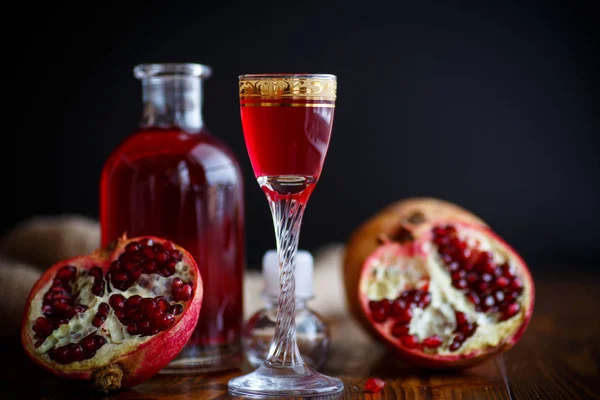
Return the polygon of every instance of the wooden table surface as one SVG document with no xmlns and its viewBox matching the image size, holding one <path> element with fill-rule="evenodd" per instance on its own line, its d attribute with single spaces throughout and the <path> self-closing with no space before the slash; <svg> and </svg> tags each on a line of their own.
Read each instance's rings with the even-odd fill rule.
<svg viewBox="0 0 600 400">
<path fill-rule="evenodd" d="M 334 345 L 323 372 L 341 378 L 346 384 L 343 399 L 600 399 L 600 273 L 534 273 L 537 293 L 534 315 L 527 332 L 515 347 L 503 355 L 482 365 L 461 372 L 449 373 L 418 371 L 394 359 L 392 355 L 369 339 L 359 328 L 346 318 L 333 322 L 336 328 L 333 333 Z M 0 346 L 2 361 L 0 369 L 0 399 L 63 398 L 158 399 L 231 399 L 226 388 L 229 379 L 249 370 L 247 366 L 231 372 L 191 376 L 169 376 L 159 375 L 133 389 L 106 395 L 90 392 L 85 386 L 53 377 L 31 363 L 25 356 L 18 343 L 5 343 Z M 362 386 L 366 378 L 370 376 L 383 378 L 387 382 L 384 390 L 376 395 L 363 392 Z"/>
</svg>

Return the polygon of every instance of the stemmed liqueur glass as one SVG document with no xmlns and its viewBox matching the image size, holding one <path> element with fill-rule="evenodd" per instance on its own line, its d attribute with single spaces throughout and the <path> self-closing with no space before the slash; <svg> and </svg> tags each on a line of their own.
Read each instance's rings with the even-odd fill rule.
<svg viewBox="0 0 600 400">
<path fill-rule="evenodd" d="M 261 188 L 266 195 L 272 214 L 280 266 L 280 291 L 276 326 L 268 357 L 260 367 L 252 373 L 230 380 L 228 387 L 231 394 L 245 396 L 320 396 L 338 393 L 343 390 L 343 383 L 339 380 L 319 373 L 304 363 L 297 346 L 295 324 L 295 291 L 294 268 L 302 217 L 308 200 L 319 178 L 329 144 L 334 116 L 337 80 L 334 75 L 322 74 L 253 74 L 239 76 L 241 119 L 247 148 L 255 175 Z"/>
</svg>

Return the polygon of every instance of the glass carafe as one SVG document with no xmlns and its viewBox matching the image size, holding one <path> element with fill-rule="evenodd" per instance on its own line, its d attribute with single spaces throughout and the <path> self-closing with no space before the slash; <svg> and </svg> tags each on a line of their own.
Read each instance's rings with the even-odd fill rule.
<svg viewBox="0 0 600 400">
<path fill-rule="evenodd" d="M 134 75 L 142 81 L 143 114 L 138 128 L 115 149 L 106 162 L 102 171 L 100 195 L 100 214 L 103 246 L 125 233 L 130 237 L 141 235 L 152 235 L 169 239 L 188 250 L 195 259 L 199 267 L 204 285 L 203 303 L 197 327 L 192 337 L 182 352 L 163 372 L 195 372 L 221 370 L 236 367 L 241 360 L 242 293 L 245 264 L 244 219 L 242 178 L 237 158 L 230 149 L 207 129 L 202 118 L 202 81 L 210 75 L 210 67 L 198 64 L 146 64 L 135 66 Z"/>
</svg>

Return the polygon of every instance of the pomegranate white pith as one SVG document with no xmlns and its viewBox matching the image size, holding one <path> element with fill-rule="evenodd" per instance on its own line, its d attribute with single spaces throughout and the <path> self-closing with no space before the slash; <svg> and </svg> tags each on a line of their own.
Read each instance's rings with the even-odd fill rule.
<svg viewBox="0 0 600 400">
<path fill-rule="evenodd" d="M 160 238 L 145 237 L 129 239 L 121 238 L 112 249 L 100 249 L 93 253 L 57 263 L 45 272 L 32 289 L 24 315 L 21 338 L 26 352 L 36 362 L 56 375 L 76 379 L 93 379 L 100 389 L 107 390 L 133 386 L 147 379 L 169 363 L 179 352 L 190 337 L 197 322 L 202 299 L 202 283 L 196 263 L 185 250 Z"/>
<path fill-rule="evenodd" d="M 360 278 L 359 288 L 361 307 L 365 317 L 372 321 L 372 328 L 391 345 L 422 365 L 433 367 L 458 367 L 462 359 L 466 365 L 481 356 L 506 349 L 516 342 L 526 327 L 533 307 L 533 288 L 531 278 L 519 256 L 485 226 L 474 227 L 454 221 L 450 224 L 441 223 L 428 225 L 426 230 L 421 230 L 416 241 L 403 244 L 390 241 L 380 246 L 365 262 Z M 456 252 L 457 245 L 469 256 L 459 263 L 447 251 Z M 436 236 L 433 232 L 444 232 L 447 225 L 455 232 L 445 237 Z"/>
</svg>

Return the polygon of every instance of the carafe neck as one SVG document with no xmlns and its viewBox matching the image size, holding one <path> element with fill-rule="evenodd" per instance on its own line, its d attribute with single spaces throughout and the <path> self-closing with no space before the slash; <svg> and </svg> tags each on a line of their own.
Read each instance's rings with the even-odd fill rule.
<svg viewBox="0 0 600 400">
<path fill-rule="evenodd" d="M 188 132 L 200 132 L 204 124 L 202 116 L 203 90 L 203 78 L 208 76 L 205 66 L 197 64 L 147 64 L 136 67 L 135 71 L 136 75 L 142 82 L 143 113 L 139 125 L 143 129 L 153 128 L 166 129 L 178 128 Z"/>
</svg>

